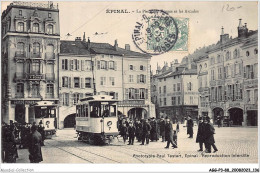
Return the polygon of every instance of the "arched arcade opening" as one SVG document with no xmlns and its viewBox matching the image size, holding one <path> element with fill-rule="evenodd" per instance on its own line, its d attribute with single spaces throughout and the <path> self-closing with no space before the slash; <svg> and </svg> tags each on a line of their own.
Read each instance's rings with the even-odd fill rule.
<svg viewBox="0 0 260 173">
<path fill-rule="evenodd" d="M 74 128 L 74 127 L 76 124 L 76 119 L 75 121 L 76 114 L 71 114 L 67 116 L 64 120 L 64 128 Z"/>
</svg>

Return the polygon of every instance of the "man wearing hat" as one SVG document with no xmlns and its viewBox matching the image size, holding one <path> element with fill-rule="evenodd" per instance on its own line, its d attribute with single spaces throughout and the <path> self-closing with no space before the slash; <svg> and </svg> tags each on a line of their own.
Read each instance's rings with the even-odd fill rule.
<svg viewBox="0 0 260 173">
<path fill-rule="evenodd" d="M 200 149 L 197 151 L 203 151 L 204 136 L 206 135 L 204 135 L 205 131 L 205 123 L 203 122 L 203 118 L 201 117 L 199 117 L 198 131 L 197 132 L 196 143 L 200 143 L 199 144 Z"/>
<path fill-rule="evenodd" d="M 130 121 L 129 123 L 128 132 L 129 137 L 129 141 L 128 145 L 133 145 L 134 144 L 135 132 L 136 130 L 134 126 L 133 127 L 133 122 Z"/>
<path fill-rule="evenodd" d="M 214 126 L 210 123 L 210 118 L 208 117 L 206 117 L 205 126 L 205 134 L 204 132 L 205 139 L 206 153 L 211 153 L 211 146 L 213 147 L 214 151 L 214 153 L 218 151 L 217 147 L 215 146 L 215 142 L 214 138 L 215 130 Z"/>
<path fill-rule="evenodd" d="M 31 128 L 32 133 L 30 134 L 29 141 L 29 158 L 31 163 L 38 163 L 42 161 L 43 161 L 41 149 L 42 138 L 41 134 L 37 131 L 37 126 L 35 125 L 34 124 Z"/>
<path fill-rule="evenodd" d="M 165 142 L 165 121 L 163 116 L 162 116 L 159 124 L 160 128 L 160 134 L 162 137 L 162 142 Z"/>
<path fill-rule="evenodd" d="M 177 144 L 173 142 L 173 135 L 172 122 L 171 124 L 170 119 L 167 118 L 166 120 L 165 131 L 165 137 L 167 142 L 167 146 L 164 148 L 168 149 L 170 144 L 171 143 L 173 147 L 174 148 L 172 149 L 177 148 Z"/>
<path fill-rule="evenodd" d="M 146 119 L 143 121 L 142 132 L 142 144 L 139 145 L 144 145 L 145 140 L 147 145 L 149 144 L 149 139 L 151 127 L 149 123 L 148 124 L 148 119 Z"/>
<path fill-rule="evenodd" d="M 42 141 L 41 146 L 44 146 L 45 134 L 45 126 L 44 128 L 42 120 L 40 120 L 38 128 L 38 132 L 40 133 L 42 137 Z"/>
<path fill-rule="evenodd" d="M 157 122 L 156 122 L 154 117 L 152 118 L 151 119 L 151 123 L 150 121 L 151 129 L 151 142 L 156 141 L 157 141 Z"/>
</svg>

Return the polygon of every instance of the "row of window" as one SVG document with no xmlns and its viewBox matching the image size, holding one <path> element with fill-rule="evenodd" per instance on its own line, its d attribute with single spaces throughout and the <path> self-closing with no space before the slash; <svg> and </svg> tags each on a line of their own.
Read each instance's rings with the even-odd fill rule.
<svg viewBox="0 0 260 173">
<path fill-rule="evenodd" d="M 23 10 L 19 10 L 19 16 L 20 16 L 24 15 L 22 14 Z M 48 18 L 51 18 L 52 16 L 52 14 L 50 13 L 48 13 Z M 37 15 L 37 14 L 38 13 L 34 14 Z"/>
<path fill-rule="evenodd" d="M 27 64 L 21 63 L 16 63 L 16 75 L 24 75 L 24 73 L 28 73 L 28 72 L 32 74 L 42 74 L 42 67 L 41 69 L 42 64 L 39 62 L 34 62 L 30 63 L 25 63 Z M 46 64 L 46 74 L 52 74 L 54 77 L 54 64 Z"/>
<path fill-rule="evenodd" d="M 26 29 L 25 28 L 26 22 L 18 22 L 17 24 L 16 31 L 21 32 L 28 32 L 24 30 Z M 40 33 L 40 27 L 39 23 L 33 23 L 32 26 L 32 31 L 30 32 L 36 33 Z M 48 24 L 46 27 L 46 29 L 45 33 L 48 34 L 53 34 L 54 32 L 54 28 L 53 30 L 54 26 L 52 24 Z"/>
<path fill-rule="evenodd" d="M 181 105 L 181 97 L 179 96 L 175 97 L 171 97 L 171 98 L 172 103 L 170 104 L 175 105 Z M 163 98 L 163 101 L 162 98 L 160 98 L 159 105 L 162 106 L 167 106 L 167 98 Z"/>
<path fill-rule="evenodd" d="M 227 61 L 231 59 L 235 59 L 240 57 L 240 51 L 239 49 L 235 49 L 233 52 L 233 58 L 231 58 L 232 56 L 231 57 L 231 52 L 229 51 L 228 50 L 225 54 L 225 61 Z M 217 55 L 217 59 L 215 61 L 215 57 L 211 57 L 210 60 L 210 65 L 214 65 L 215 63 L 219 63 L 223 62 L 223 57 L 221 55 Z M 258 54 L 258 50 L 256 47 L 254 50 L 254 54 L 256 55 Z M 249 57 L 250 55 L 250 51 L 246 51 L 246 56 Z"/>
<path fill-rule="evenodd" d="M 215 102 L 222 101 L 226 100 L 225 101 L 231 100 L 229 101 L 242 100 L 243 98 L 243 93 L 242 84 L 238 83 L 234 84 L 225 86 L 211 87 L 210 92 L 210 101 Z"/>
<path fill-rule="evenodd" d="M 217 80 L 232 77 L 238 76 L 242 75 L 243 71 L 242 67 L 242 63 L 235 63 L 237 64 L 230 65 L 223 68 L 224 67 L 218 67 L 217 70 L 217 75 L 216 77 L 216 73 L 215 69 L 211 69 L 211 80 Z M 248 79 L 252 79 L 257 78 L 258 74 L 258 64 L 253 64 L 255 65 L 248 65 L 244 67 L 244 78 Z"/>
<path fill-rule="evenodd" d="M 16 56 L 25 56 L 26 50 L 25 43 L 21 42 L 18 42 L 17 45 Z M 41 47 L 40 43 L 36 42 L 35 41 L 32 45 L 32 55 L 35 55 L 40 56 L 41 51 Z M 54 46 L 52 44 L 48 44 L 46 47 L 46 53 L 53 54 L 54 52 Z M 31 52 L 30 47 L 29 45 L 29 52 Z"/>
<path fill-rule="evenodd" d="M 176 91 L 178 91 L 176 92 L 181 91 L 181 83 L 176 83 L 178 84 L 173 84 L 173 89 L 174 93 Z M 188 92 L 189 91 L 193 90 L 192 89 L 192 84 L 190 81 L 187 85 Z M 165 95 L 166 91 L 166 86 L 163 86 L 163 92 Z M 159 88 L 159 94 L 163 93 L 162 92 L 162 88 L 160 86 Z"/>
<path fill-rule="evenodd" d="M 74 77 L 74 78 L 63 76 L 62 79 L 62 87 L 71 88 L 91 88 L 92 84 L 92 79 L 90 78 L 84 78 Z"/>
<path fill-rule="evenodd" d="M 87 60 L 79 60 L 75 59 L 71 60 L 66 59 L 62 59 L 62 69 L 65 70 L 70 70 L 85 71 L 91 71 L 92 69 L 93 61 Z"/>
<path fill-rule="evenodd" d="M 133 71 L 138 69 L 135 68 L 137 67 L 133 65 L 129 65 L 129 70 Z M 145 71 L 146 69 L 146 67 L 142 65 L 140 65 L 139 68 L 140 71 Z"/>
<path fill-rule="evenodd" d="M 126 88 L 125 91 L 125 99 L 127 100 L 142 99 L 148 99 L 148 89 L 142 88 Z"/>
<path fill-rule="evenodd" d="M 40 85 L 38 84 L 32 84 L 31 92 L 31 96 L 34 97 L 39 97 L 40 95 Z M 17 83 L 16 88 L 16 97 L 24 97 L 24 84 L 22 83 Z M 54 85 L 52 84 L 46 84 L 46 97 L 53 97 L 54 95 Z"/>
</svg>

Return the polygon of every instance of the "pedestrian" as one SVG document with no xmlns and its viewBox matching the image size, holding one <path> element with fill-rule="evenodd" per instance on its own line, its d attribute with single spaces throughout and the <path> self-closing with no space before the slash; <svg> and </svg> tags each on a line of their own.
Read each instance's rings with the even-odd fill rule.
<svg viewBox="0 0 260 173">
<path fill-rule="evenodd" d="M 215 144 L 214 133 L 215 135 L 215 130 L 214 126 L 210 123 L 210 118 L 208 117 L 206 117 L 205 124 L 205 143 L 206 149 L 205 153 L 211 153 L 211 146 L 213 147 L 214 151 L 214 153 L 218 151 L 218 150 Z"/>
<path fill-rule="evenodd" d="M 45 134 L 45 129 L 44 131 L 45 127 L 44 128 L 43 124 L 42 120 L 40 120 L 38 128 L 38 132 L 40 133 L 42 137 L 42 141 L 41 146 L 44 146 Z"/>
<path fill-rule="evenodd" d="M 3 161 L 7 163 L 16 163 L 16 159 L 18 155 L 17 152 L 16 143 L 15 141 L 14 126 L 9 126 L 9 127 L 5 129 L 4 139 L 3 144 L 4 142 L 4 159 Z"/>
<path fill-rule="evenodd" d="M 165 142 L 165 121 L 163 116 L 162 115 L 160 122 L 159 126 L 160 124 L 160 134 L 162 137 L 162 142 Z"/>
<path fill-rule="evenodd" d="M 123 123 L 121 129 L 121 136 L 123 137 L 124 145 L 126 141 L 128 136 L 128 130 L 126 124 L 127 123 Z"/>
<path fill-rule="evenodd" d="M 20 149 L 24 148 L 26 140 L 25 136 L 26 134 L 25 125 L 27 124 L 25 123 L 24 122 L 20 128 L 21 130 L 20 135 L 21 133 L 21 139 L 19 147 Z"/>
<path fill-rule="evenodd" d="M 128 145 L 133 145 L 134 143 L 135 134 L 136 128 L 134 127 L 132 122 L 129 123 L 128 131 L 129 141 Z"/>
<path fill-rule="evenodd" d="M 167 142 L 167 146 L 164 148 L 168 149 L 170 144 L 171 143 L 173 147 L 173 149 L 178 147 L 177 146 L 173 141 L 173 134 L 172 123 L 171 123 L 169 118 L 166 118 L 165 133 L 165 138 Z"/>
<path fill-rule="evenodd" d="M 144 145 L 145 140 L 147 145 L 149 144 L 149 139 L 151 127 L 150 124 L 149 124 L 147 119 L 146 118 L 143 122 L 143 124 L 142 128 L 143 126 L 142 131 L 142 143 L 139 145 Z"/>
<path fill-rule="evenodd" d="M 203 118 L 201 117 L 199 117 L 198 131 L 197 132 L 196 143 L 200 143 L 199 144 L 200 149 L 197 151 L 203 151 L 203 143 L 205 142 L 204 138 L 205 138 L 204 132 L 205 134 L 205 123 L 203 122 Z"/>
<path fill-rule="evenodd" d="M 157 124 L 154 117 L 152 118 L 151 119 L 150 123 L 151 127 L 151 131 L 149 132 L 151 132 L 150 136 L 151 138 L 150 137 L 151 141 L 151 142 L 156 141 L 157 141 L 157 127 L 158 129 Z"/>
<path fill-rule="evenodd" d="M 41 134 L 37 131 L 37 126 L 35 125 L 34 124 L 31 128 L 32 133 L 30 134 L 29 141 L 29 155 L 30 163 L 38 163 L 42 161 L 43 161 L 41 149 L 42 138 Z"/>
<path fill-rule="evenodd" d="M 177 119 L 176 132 L 179 133 L 180 132 L 179 125 L 179 121 Z"/>
<path fill-rule="evenodd" d="M 156 118 L 157 128 L 156 140 L 158 141 L 160 137 L 160 127 L 159 122 L 160 124 L 160 118 L 159 118 L 157 120 Z"/>
<path fill-rule="evenodd" d="M 221 126 L 221 118 L 218 114 L 217 119 L 217 120 L 218 128 L 222 127 Z"/>
<path fill-rule="evenodd" d="M 137 119 L 135 123 L 136 133 L 136 137 L 138 142 L 141 142 L 142 138 L 142 122 L 141 124 L 140 120 Z"/>
<path fill-rule="evenodd" d="M 176 147 L 177 149 L 177 131 L 175 130 L 173 130 L 173 141 L 176 145 L 175 149 Z M 174 147 L 174 146 L 173 145 L 173 147 Z"/>
<path fill-rule="evenodd" d="M 187 134 L 190 136 L 187 138 L 193 138 L 193 128 L 194 124 L 193 121 L 190 116 L 188 116 L 187 123 Z"/>
</svg>

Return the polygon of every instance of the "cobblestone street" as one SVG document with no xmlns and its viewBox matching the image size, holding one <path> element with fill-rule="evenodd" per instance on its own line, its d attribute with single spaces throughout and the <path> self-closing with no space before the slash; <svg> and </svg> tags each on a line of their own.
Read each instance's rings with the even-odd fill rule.
<svg viewBox="0 0 260 173">
<path fill-rule="evenodd" d="M 122 138 L 116 139 L 113 144 L 104 146 L 93 146 L 77 140 L 74 129 L 57 130 L 57 137 L 45 140 L 45 145 L 42 149 L 43 157 L 43 163 L 257 163 L 258 156 L 257 155 L 258 151 L 257 140 L 257 128 L 245 127 L 228 127 L 216 128 L 215 140 L 219 151 L 216 153 L 207 154 L 203 152 L 198 152 L 199 147 L 197 143 L 195 143 L 196 137 L 197 125 L 194 129 L 194 139 L 187 138 L 186 132 L 186 128 L 181 126 L 178 136 L 178 149 L 165 149 L 166 144 L 160 141 L 156 142 L 152 142 L 148 145 L 141 146 L 137 141 L 133 146 L 124 144 Z M 18 149 L 19 157 L 17 160 L 18 163 L 29 163 L 28 154 L 28 149 Z"/>
</svg>

